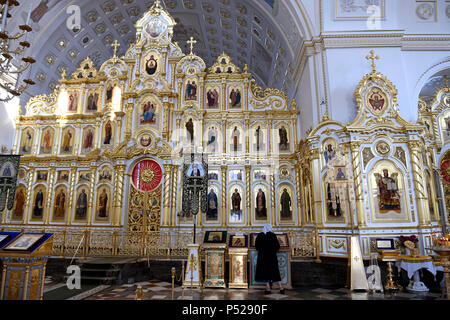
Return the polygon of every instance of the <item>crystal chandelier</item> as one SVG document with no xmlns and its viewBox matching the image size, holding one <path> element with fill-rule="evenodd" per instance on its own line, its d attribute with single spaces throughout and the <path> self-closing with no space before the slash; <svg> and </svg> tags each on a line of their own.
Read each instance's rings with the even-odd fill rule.
<svg viewBox="0 0 450 320">
<path fill-rule="evenodd" d="M 31 48 L 31 44 L 26 39 L 28 34 L 33 29 L 29 26 L 31 11 L 31 4 L 25 24 L 19 26 L 20 31 L 15 34 L 11 34 L 7 29 L 8 18 L 11 18 L 11 12 L 15 6 L 21 5 L 17 0 L 0 0 L 0 19 L 1 23 L 0 28 L 0 85 L 4 90 L 0 90 L 0 101 L 6 102 L 18 96 L 31 85 L 36 83 L 29 78 L 31 71 L 31 66 L 36 62 L 35 59 L 25 55 L 25 51 Z M 23 79 L 22 85 L 20 79 L 21 77 L 28 68 L 28 78 Z"/>
</svg>

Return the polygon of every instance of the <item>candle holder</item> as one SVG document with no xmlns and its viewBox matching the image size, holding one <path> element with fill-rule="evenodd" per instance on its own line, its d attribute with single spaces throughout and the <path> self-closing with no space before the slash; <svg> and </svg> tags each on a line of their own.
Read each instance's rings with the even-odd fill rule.
<svg viewBox="0 0 450 320">
<path fill-rule="evenodd" d="M 435 265 L 444 267 L 443 268 L 445 280 L 445 281 L 442 293 L 442 299 L 444 296 L 444 291 L 446 291 L 448 301 L 450 298 L 449 294 L 450 290 L 450 247 L 433 247 L 433 251 L 437 253 L 440 257 L 440 261 L 435 263 Z"/>
</svg>

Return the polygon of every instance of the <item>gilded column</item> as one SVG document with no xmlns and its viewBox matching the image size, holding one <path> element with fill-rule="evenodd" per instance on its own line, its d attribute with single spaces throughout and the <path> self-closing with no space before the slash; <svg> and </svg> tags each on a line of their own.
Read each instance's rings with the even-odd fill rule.
<svg viewBox="0 0 450 320">
<path fill-rule="evenodd" d="M 249 119 L 245 119 L 245 129 L 244 129 L 246 133 L 245 136 L 245 151 L 247 154 L 250 153 L 250 146 L 249 142 L 250 140 L 250 134 Z"/>
<path fill-rule="evenodd" d="M 248 111 L 249 99 L 249 83 L 250 82 L 246 81 L 244 83 L 244 91 L 245 93 L 243 97 L 244 97 L 245 101 L 245 109 L 243 110 Z"/>
<path fill-rule="evenodd" d="M 65 221 L 66 225 L 71 225 L 72 217 L 74 216 L 73 211 L 73 204 L 76 190 L 75 189 L 76 174 L 77 168 L 73 166 L 70 170 L 70 183 L 68 199 L 69 199 L 68 208 L 68 209 L 67 213 L 65 217 Z"/>
<path fill-rule="evenodd" d="M 134 104 L 132 103 L 127 103 L 126 106 L 126 114 L 125 133 L 125 140 L 127 140 L 131 138 L 132 128 L 133 112 Z"/>
<path fill-rule="evenodd" d="M 222 137 L 223 143 L 223 154 L 226 154 L 226 150 L 227 136 L 227 121 L 228 120 L 224 119 L 222 121 L 222 131 L 223 139 Z"/>
<path fill-rule="evenodd" d="M 182 91 L 182 81 L 180 78 L 180 81 L 178 83 L 178 100 L 177 98 L 178 105 L 178 109 L 179 111 L 183 110 L 181 108 L 181 103 L 183 98 Z"/>
<path fill-rule="evenodd" d="M 116 135 L 115 139 L 114 144 L 119 144 L 122 140 L 122 119 L 123 111 L 121 116 L 119 112 L 116 112 L 117 129 Z"/>
<path fill-rule="evenodd" d="M 271 119 L 269 119 L 269 126 L 267 136 L 268 134 L 268 155 L 270 156 L 272 153 L 272 132 L 273 132 L 272 128 L 273 124 L 273 120 Z"/>
<path fill-rule="evenodd" d="M 173 227 L 176 225 L 177 205 L 176 201 L 177 197 L 178 176 L 178 165 L 173 165 L 172 168 L 172 212 L 170 225 Z"/>
<path fill-rule="evenodd" d="M 91 167 L 91 177 L 90 181 L 89 198 L 88 197 L 89 205 L 87 219 L 87 226 L 90 226 L 92 222 L 92 219 L 95 214 L 94 210 L 95 206 L 96 199 L 94 197 L 95 182 L 96 174 L 95 176 L 96 169 L 95 167 Z"/>
<path fill-rule="evenodd" d="M 319 150 L 315 149 L 313 152 L 311 162 L 311 178 L 312 180 L 311 197 L 313 205 L 311 207 L 313 218 L 315 214 L 316 225 L 319 227 L 323 227 L 323 214 L 322 209 L 321 188 L 322 184 L 320 176 Z"/>
<path fill-rule="evenodd" d="M 200 81 L 200 109 L 203 110 L 205 109 L 205 102 L 204 104 L 205 96 L 205 83 L 203 78 L 201 78 Z"/>
<path fill-rule="evenodd" d="M 163 128 L 162 133 L 163 139 L 167 139 L 168 131 L 169 113 L 169 102 L 163 102 L 164 113 L 163 124 Z"/>
<path fill-rule="evenodd" d="M 55 171 L 55 167 L 51 167 L 49 171 L 49 179 L 47 195 L 46 203 L 45 208 L 48 210 L 45 210 L 44 225 L 48 225 L 51 214 L 52 209 L 51 206 L 51 201 L 53 197 L 53 190 Z"/>
<path fill-rule="evenodd" d="M 299 164 L 297 163 L 295 167 L 296 181 L 296 188 L 297 200 L 297 204 L 296 208 L 298 220 L 298 226 L 302 226 L 303 223 L 301 205 L 302 201 L 301 200 L 302 196 L 301 185 L 301 177 Z"/>
<path fill-rule="evenodd" d="M 175 62 L 171 61 L 170 61 L 171 69 L 171 76 L 170 89 L 173 89 L 175 84 Z M 181 99 L 181 97 L 178 98 Z"/>
<path fill-rule="evenodd" d="M 170 103 L 169 105 L 169 109 L 168 126 L 168 141 L 172 141 L 173 122 L 173 103 Z"/>
<path fill-rule="evenodd" d="M 221 165 L 222 177 L 222 225 L 223 227 L 226 226 L 226 221 L 227 213 L 226 209 L 227 197 L 227 166 L 223 165 L 222 167 Z"/>
<path fill-rule="evenodd" d="M 354 179 L 356 208 L 357 212 L 358 222 L 358 227 L 366 227 L 364 207 L 363 192 L 362 183 L 361 166 L 359 154 L 360 142 L 351 142 L 350 145 L 352 161 L 353 175 Z M 352 210 L 350 210 L 349 214 L 353 214 Z M 349 220 L 352 221 L 352 219 Z"/>
<path fill-rule="evenodd" d="M 135 77 L 138 78 L 140 77 L 141 59 L 141 57 L 142 53 L 140 52 L 139 52 L 138 51 L 136 61 L 139 63 L 136 67 Z"/>
<path fill-rule="evenodd" d="M 169 226 L 170 214 L 170 181 L 171 175 L 172 165 L 168 164 L 164 164 L 164 191 L 163 208 L 162 227 L 167 227 Z"/>
<path fill-rule="evenodd" d="M 410 152 L 412 169 L 414 187 L 419 223 L 419 227 L 424 227 L 430 224 L 429 212 L 427 201 L 425 194 L 424 179 L 422 174 L 423 170 L 423 165 L 420 159 L 420 155 L 421 153 L 418 141 L 408 141 L 408 147 Z"/>
<path fill-rule="evenodd" d="M 123 192 L 124 188 L 125 166 L 124 164 L 120 164 L 115 166 L 114 195 L 114 209 L 112 225 L 117 226 L 121 226 L 121 220 L 123 205 Z M 125 205 L 129 205 L 126 202 Z"/>
<path fill-rule="evenodd" d="M 226 84 L 225 82 L 224 82 L 222 82 L 222 110 L 226 110 L 228 109 L 227 102 Z M 224 81 L 223 79 L 222 81 Z"/>
<path fill-rule="evenodd" d="M 24 207 L 24 212 L 23 223 L 26 224 L 28 223 L 30 216 L 30 208 L 32 208 L 32 192 L 33 182 L 35 178 L 36 174 L 34 168 L 32 167 L 29 168 L 27 186 L 26 199 Z"/>
<path fill-rule="evenodd" d="M 250 226 L 251 222 L 251 167 L 250 165 L 246 165 L 245 167 L 246 173 L 246 202 L 247 216 L 247 220 L 246 225 L 249 226 Z"/>
<path fill-rule="evenodd" d="M 165 51 L 161 54 L 163 54 L 163 62 L 162 77 L 165 77 L 166 76 L 166 72 L 167 56 L 167 51 Z"/>
<path fill-rule="evenodd" d="M 181 120 L 182 119 L 178 118 L 176 120 L 176 144 L 178 144 L 182 142 L 181 139 L 182 138 L 181 135 Z"/>
<path fill-rule="evenodd" d="M 297 117 L 294 117 L 293 120 L 293 132 L 294 140 L 293 138 L 294 145 L 292 150 L 295 151 L 297 148 L 298 143 L 297 126 Z"/>
<path fill-rule="evenodd" d="M 277 224 L 276 217 L 276 212 L 275 205 L 276 201 L 275 184 L 275 172 L 273 167 L 271 167 L 270 170 L 270 183 L 271 203 L 271 221 L 272 225 L 276 225 Z"/>
</svg>

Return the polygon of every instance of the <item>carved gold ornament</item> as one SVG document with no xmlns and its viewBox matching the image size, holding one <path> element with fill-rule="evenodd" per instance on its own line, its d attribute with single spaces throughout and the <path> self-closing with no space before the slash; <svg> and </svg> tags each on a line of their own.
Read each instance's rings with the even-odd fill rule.
<svg viewBox="0 0 450 320">
<path fill-rule="evenodd" d="M 146 183 L 148 183 L 152 181 L 154 177 L 154 173 L 153 170 L 149 169 L 145 169 L 141 174 L 141 179 Z"/>
<path fill-rule="evenodd" d="M 376 150 L 380 155 L 385 156 L 390 153 L 391 149 L 389 145 L 389 144 L 384 141 L 380 141 L 382 142 L 377 143 L 376 148 Z"/>
</svg>

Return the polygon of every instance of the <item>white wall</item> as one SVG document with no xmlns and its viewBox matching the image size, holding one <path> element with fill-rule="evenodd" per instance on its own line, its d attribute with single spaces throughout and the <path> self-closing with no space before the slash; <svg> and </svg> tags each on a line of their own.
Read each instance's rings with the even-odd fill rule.
<svg viewBox="0 0 450 320">
<path fill-rule="evenodd" d="M 14 144 L 15 124 L 15 118 L 18 114 L 19 102 L 17 98 L 16 98 L 6 103 L 0 102 L 0 150 L 4 145 L 8 150 L 9 154 Z"/>
</svg>

